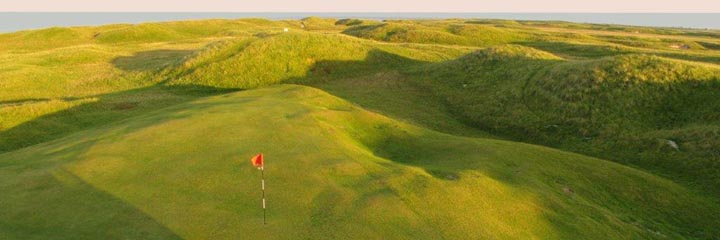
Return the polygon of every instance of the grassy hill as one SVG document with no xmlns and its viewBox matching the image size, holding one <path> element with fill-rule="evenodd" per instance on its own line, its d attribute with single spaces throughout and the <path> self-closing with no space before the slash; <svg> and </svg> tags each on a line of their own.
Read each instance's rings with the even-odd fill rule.
<svg viewBox="0 0 720 240">
<path fill-rule="evenodd" d="M 424 84 L 443 98 L 457 114 L 464 117 L 468 123 L 490 132 L 507 135 L 517 139 L 610 158 L 622 163 L 638 166 L 682 178 L 696 186 L 703 186 L 714 192 L 720 184 L 718 153 L 714 148 L 720 141 L 717 129 L 720 123 L 720 69 L 716 66 L 669 59 L 650 55 L 625 55 L 578 61 L 567 60 L 549 53 L 530 48 L 510 45 L 484 49 L 454 60 L 421 69 Z M 673 149 L 672 143 L 679 146 Z"/>
<path fill-rule="evenodd" d="M 333 239 L 341 238 L 504 239 L 717 239 L 720 222 L 720 154 L 716 146 L 720 143 L 720 51 L 717 31 L 547 22 L 469 19 L 378 21 L 311 18 L 275 21 L 260 19 L 212 20 L 47 29 L 0 34 L 0 192 L 0 221 L 0 239 L 169 239 L 288 238 Z M 268 159 L 269 227 L 262 227 L 258 202 L 258 171 L 250 167 L 246 158 L 263 151 Z"/>
<path fill-rule="evenodd" d="M 205 98 L 156 111 L 103 127 L 76 133 L 62 139 L 4 154 L 0 172 L 3 209 L 0 232 L 2 238 L 61 238 L 66 239 L 129 238 L 227 238 L 240 235 L 255 238 L 287 239 L 299 236 L 324 239 L 351 238 L 581 238 L 585 239 L 709 237 L 718 235 L 717 205 L 670 181 L 611 162 L 526 144 L 495 140 L 457 137 L 409 125 L 363 109 L 316 89 L 290 85 L 272 87 Z M 257 152 L 266 153 L 269 207 L 269 226 L 262 226 L 259 204 L 259 172 L 248 164 L 247 157 Z"/>
</svg>

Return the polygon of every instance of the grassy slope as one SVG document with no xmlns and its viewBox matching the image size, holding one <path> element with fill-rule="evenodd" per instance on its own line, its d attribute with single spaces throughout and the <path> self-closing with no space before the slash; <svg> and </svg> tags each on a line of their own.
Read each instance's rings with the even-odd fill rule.
<svg viewBox="0 0 720 240">
<path fill-rule="evenodd" d="M 219 92 L 213 87 L 196 88 L 192 86 L 158 88 L 153 87 L 167 78 L 158 74 L 162 70 L 179 64 L 208 45 L 228 39 L 247 39 L 259 34 L 265 34 L 282 31 L 283 27 L 299 28 L 298 24 L 285 21 L 273 21 L 257 19 L 173 22 L 160 24 L 153 23 L 133 25 L 112 25 L 96 27 L 54 28 L 32 31 L 25 31 L 0 35 L 0 126 L 0 153 L 53 139 L 84 128 L 100 125 L 150 110 L 187 101 L 200 96 Z"/>
<path fill-rule="evenodd" d="M 560 23 L 481 20 L 395 21 L 384 23 L 348 20 L 333 26 L 333 20 L 310 18 L 299 21 L 271 21 L 259 19 L 196 21 L 72 28 L 56 28 L 0 35 L 0 154 L 0 167 L 3 189 L 17 194 L 1 202 L 19 209 L 1 217 L 23 221 L 0 221 L 11 236 L 20 238 L 29 232 L 38 231 L 38 238 L 82 235 L 171 238 L 205 234 L 224 237 L 222 230 L 193 229 L 158 220 L 158 216 L 180 212 L 175 208 L 149 213 L 149 202 L 126 195 L 127 191 L 77 169 L 59 168 L 99 157 L 83 153 L 100 140 L 78 141 L 125 124 L 116 122 L 172 105 L 204 112 L 186 102 L 236 89 L 290 82 L 317 87 L 378 113 L 426 128 L 454 135 L 497 138 L 491 134 L 581 152 L 653 170 L 691 187 L 692 191 L 656 177 L 597 160 L 584 160 L 572 169 L 593 168 L 622 172 L 588 178 L 554 165 L 543 167 L 559 153 L 563 162 L 587 158 L 544 149 L 513 156 L 516 151 L 535 151 L 534 146 L 447 136 L 389 120 L 347 120 L 324 122 L 344 134 L 365 133 L 369 136 L 352 136 L 342 141 L 358 144 L 331 147 L 341 153 L 357 147 L 367 150 L 348 157 L 335 157 L 335 161 L 391 160 L 394 167 L 410 165 L 423 171 L 399 171 L 400 176 L 433 175 L 440 184 L 461 175 L 462 186 L 450 192 L 476 194 L 475 184 L 498 190 L 498 202 L 511 202 L 510 207 L 493 206 L 497 211 L 486 216 L 506 216 L 513 205 L 529 216 L 541 216 L 525 220 L 517 217 L 469 220 L 454 207 L 438 207 L 442 198 L 394 185 L 414 198 L 400 198 L 417 215 L 398 213 L 398 231 L 371 229 L 380 233 L 413 235 L 414 227 L 430 225 L 421 219 L 433 219 L 432 227 L 461 219 L 469 224 L 485 223 L 493 228 L 465 229 L 468 225 L 426 229 L 419 234 L 464 238 L 453 231 L 521 238 L 533 235 L 543 238 L 598 236 L 624 237 L 628 234 L 648 238 L 665 236 L 712 238 L 718 207 L 697 195 L 697 188 L 713 193 L 717 187 L 717 144 L 716 65 L 720 56 L 716 32 Z M 326 201 L 345 203 L 344 193 L 365 194 L 362 189 L 378 189 L 376 185 L 352 182 L 329 191 Z M 312 217 L 305 226 L 321 227 L 320 233 L 342 234 L 326 228 L 339 216 L 355 214 L 336 209 Z M 517 186 L 508 180 L 522 158 L 532 159 L 537 154 L 543 160 L 528 166 L 533 172 Z M 88 129 L 95 129 L 70 138 L 78 144 L 48 151 L 57 164 L 40 159 L 39 150 L 68 143 L 68 139 L 24 149 L 19 149 L 67 136 Z M 450 169 L 444 169 L 423 156 L 451 149 L 461 160 Z M 494 177 L 497 184 L 469 182 L 458 167 Z M 202 206 L 202 201 L 212 202 L 212 192 L 193 202 L 198 212 L 193 213 L 226 211 L 218 205 Z M 549 194 L 561 191 L 567 185 L 571 196 L 582 195 L 582 208 Z M 363 129 L 380 121 L 418 135 L 399 135 L 396 128 Z M 467 159 L 482 160 L 491 155 L 508 165 L 484 165 Z M 337 231 L 371 234 L 347 222 Z M 502 46 L 467 54 L 482 47 L 510 43 L 533 47 Z M 175 109 L 157 112 L 155 118 L 164 122 Z M 666 143 L 670 139 L 679 143 L 681 151 L 671 151 Z M 396 177 L 384 170 L 371 175 L 391 179 Z M 431 207 L 416 202 L 423 198 L 437 202 Z M 343 184 L 346 179 L 333 178 L 323 184 Z M 155 124 L 154 120 L 132 120 L 143 126 Z M 274 92 L 277 102 L 285 98 L 305 101 Z M 505 150 L 476 152 L 488 145 Z M 432 183 L 429 193 L 447 185 Z M 469 197 L 474 206 L 491 206 Z M 589 118 L 588 108 L 603 110 Z M 655 200 L 660 208 L 638 202 Z M 686 44 L 690 49 L 672 49 L 677 44 Z M 56 199 L 56 205 L 47 205 L 45 199 Z M 342 36 L 339 32 L 374 40 Z M 17 159 L 36 159 L 25 165 Z M 303 130 L 310 133 L 318 126 L 308 126 Z M 70 214 L 67 222 L 54 220 Z M 191 147 L 200 154 L 215 154 Z M 291 28 L 291 33 L 281 33 L 283 27 Z M 627 180 L 635 185 L 617 186 Z M 117 228 L 117 223 L 136 227 Z M 224 217 L 242 218 L 226 212 Z M 370 226 L 380 220 L 368 218 Z M 339 101 L 321 94 L 326 101 Z M 283 109 L 295 103 L 283 102 Z M 642 122 L 630 121 L 640 115 Z M 97 203 L 79 206 L 77 202 Z M 599 96 L 605 101 L 593 102 Z"/>
<path fill-rule="evenodd" d="M 318 79 L 334 79 L 390 70 L 411 64 L 455 58 L 471 49 L 460 47 L 441 47 L 418 45 L 390 45 L 352 38 L 338 34 L 297 33 L 277 34 L 277 28 L 260 28 L 259 34 L 184 40 L 173 42 L 131 42 L 111 45 L 99 44 L 76 47 L 65 47 L 32 53 L 8 53 L 3 55 L 6 68 L 0 71 L 4 88 L 0 89 L 0 129 L 0 151 L 8 151 L 53 139 L 80 129 L 100 125 L 155 108 L 176 104 L 200 96 L 221 92 L 225 89 L 248 88 L 271 84 L 282 81 L 312 82 Z M 96 56 L 72 48 L 92 48 Z M 73 58 L 66 56 L 64 52 L 72 52 Z M 55 64 L 50 67 L 42 64 Z"/>
<path fill-rule="evenodd" d="M 489 132 L 508 135 L 514 138 L 609 158 L 620 162 L 658 171 L 717 194 L 720 165 L 717 149 L 713 149 L 720 141 L 718 133 L 720 105 L 720 67 L 667 59 L 648 55 L 628 55 L 591 60 L 573 61 L 560 58 L 549 53 L 530 48 L 510 45 L 490 48 L 422 70 L 423 84 L 446 100 L 454 112 L 465 117 L 466 121 Z M 680 145 L 677 150 L 669 146 L 670 139 Z"/>
<path fill-rule="evenodd" d="M 575 24 L 560 22 L 527 22 L 484 20 L 441 20 L 437 21 L 395 21 L 350 27 L 343 32 L 348 35 L 388 42 L 409 42 L 490 47 L 456 59 L 431 66 L 422 65 L 403 72 L 403 77 L 418 81 L 423 89 L 434 93 L 435 97 L 445 100 L 447 108 L 469 124 L 491 133 L 519 140 L 552 146 L 601 157 L 652 170 L 718 196 L 720 187 L 720 154 L 714 146 L 720 143 L 718 115 L 720 80 L 720 53 L 717 48 L 717 31 L 645 28 L 641 27 Z M 677 150 L 670 147 L 670 140 L 680 146 Z"/>
<path fill-rule="evenodd" d="M 511 43 L 530 46 L 551 52 L 565 57 L 581 59 L 630 53 L 642 53 L 703 62 L 720 63 L 720 51 L 717 51 L 720 43 L 715 37 L 720 33 L 716 31 L 702 31 L 616 26 L 612 29 L 607 29 L 597 25 L 585 25 L 545 22 L 522 22 L 499 20 L 460 20 L 391 21 L 352 26 L 344 30 L 343 33 L 362 38 L 391 42 L 407 42 L 458 45 L 485 47 Z"/>
<path fill-rule="evenodd" d="M 495 140 L 455 137 L 406 124 L 365 110 L 313 88 L 289 85 L 271 87 L 210 97 L 141 115 L 109 126 L 80 132 L 63 139 L 0 155 L 0 191 L 11 194 L 1 194 L 0 237 L 7 239 L 57 238 L 76 239 L 119 238 L 231 238 L 236 237 L 284 239 L 300 236 L 311 238 L 401 238 L 424 239 L 451 238 L 580 238 L 584 239 L 709 237 L 717 235 L 718 206 L 670 181 L 610 162 L 532 145 Z M 258 151 L 266 153 L 270 231 L 261 225 L 258 189 L 259 173 L 245 159 Z"/>
<path fill-rule="evenodd" d="M 655 48 L 627 49 L 616 52 L 606 49 L 581 49 L 571 57 L 561 50 L 555 54 L 532 48 L 511 45 L 491 48 L 433 66 L 433 62 L 452 58 L 471 49 L 450 45 L 437 49 L 427 47 L 418 49 L 398 44 L 382 44 L 330 34 L 290 33 L 224 45 L 201 54 L 198 61 L 191 61 L 175 71 L 173 84 L 200 84 L 210 86 L 249 88 L 280 82 L 296 82 L 317 86 L 380 111 L 437 129 L 474 136 L 480 136 L 452 119 L 438 119 L 420 115 L 404 116 L 402 108 L 408 101 L 394 101 L 394 94 L 403 99 L 419 99 L 423 97 L 404 97 L 423 95 L 431 102 L 442 99 L 449 105 L 433 107 L 441 111 L 452 111 L 470 124 L 483 130 L 515 139 L 554 146 L 606 158 L 656 171 L 715 194 L 719 185 L 717 154 L 712 146 L 718 141 L 717 122 L 717 67 L 712 64 L 702 64 L 642 55 L 619 55 L 623 53 L 652 53 Z M 430 21 L 417 23 L 388 23 L 351 27 L 344 33 L 393 42 L 415 42 L 474 45 L 489 45 L 511 41 L 536 47 L 551 46 L 548 39 L 567 41 L 575 36 L 556 35 L 495 29 L 496 36 L 487 34 L 489 27 Z M 428 29 L 443 30 L 456 37 L 481 41 L 479 34 L 497 41 L 480 43 L 442 41 L 422 35 Z M 397 38 L 398 34 L 418 31 L 422 33 L 418 38 Z M 668 147 L 668 139 L 677 142 L 681 148 L 679 152 Z M 382 81 L 400 85 L 406 90 L 395 91 Z M 588 44 L 601 41 L 597 37 L 588 36 Z M 448 126 L 431 126 L 448 121 Z M 434 96 L 423 91 L 435 92 Z"/>
</svg>

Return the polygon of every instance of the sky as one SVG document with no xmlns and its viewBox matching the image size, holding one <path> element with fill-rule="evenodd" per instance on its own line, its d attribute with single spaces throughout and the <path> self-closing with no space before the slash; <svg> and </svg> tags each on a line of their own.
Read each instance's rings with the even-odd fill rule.
<svg viewBox="0 0 720 240">
<path fill-rule="evenodd" d="M 547 12 L 585 12 L 604 13 L 613 12 L 617 13 L 640 12 L 660 13 L 675 12 L 687 13 L 710 12 L 720 12 L 720 0 L 562 0 L 400 0 L 359 0 L 351 1 L 329 0 L 175 0 L 0 0 L 0 12 Z"/>
</svg>

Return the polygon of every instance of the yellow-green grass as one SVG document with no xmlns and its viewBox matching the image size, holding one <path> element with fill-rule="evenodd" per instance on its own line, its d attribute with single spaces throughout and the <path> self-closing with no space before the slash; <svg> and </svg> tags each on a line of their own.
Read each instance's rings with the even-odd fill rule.
<svg viewBox="0 0 720 240">
<path fill-rule="evenodd" d="M 339 34 L 307 32 L 292 32 L 252 38 L 218 42 L 203 49 L 181 66 L 167 73 L 171 77 L 169 84 L 177 85 L 194 84 L 226 88 L 251 88 L 302 78 L 307 81 L 329 76 L 333 78 L 362 75 L 383 70 L 401 68 L 409 64 L 444 60 L 453 58 L 468 52 L 470 48 L 458 47 L 437 47 L 417 45 L 384 44 Z"/>
<path fill-rule="evenodd" d="M 363 109 L 317 89 L 293 85 L 281 85 L 209 97 L 148 113 L 106 126 L 78 132 L 64 138 L 0 155 L 0 205 L 0 236 L 4 239 L 61 239 L 156 238 L 225 239 L 242 238 L 284 239 L 293 238 L 330 239 L 346 238 L 365 239 L 389 238 L 406 239 L 505 239 L 509 238 L 576 239 L 632 238 L 636 239 L 707 238 L 720 234 L 716 227 L 720 222 L 717 205 L 668 180 L 611 162 L 537 146 L 498 140 L 457 137 L 406 124 Z M 263 226 L 260 199 L 260 172 L 249 164 L 248 158 L 259 151 L 265 154 L 268 209 L 268 224 Z"/>
<path fill-rule="evenodd" d="M 376 22 L 309 18 L 301 20 L 275 21 L 260 19 L 194 21 L 45 29 L 0 35 L 0 177 L 3 184 L 2 209 L 19 208 L 0 217 L 1 238 L 203 238 L 229 236 L 247 228 L 226 230 L 252 217 L 257 221 L 255 198 L 243 198 L 256 188 L 226 189 L 240 205 L 230 205 L 217 186 L 204 181 L 226 181 L 230 178 L 255 178 L 256 171 L 212 173 L 242 155 L 242 165 L 255 150 L 250 139 L 261 138 L 269 158 L 287 159 L 295 153 L 302 159 L 293 168 L 317 159 L 323 171 L 307 175 L 310 169 L 299 169 L 305 177 L 287 171 L 273 177 L 303 179 L 317 185 L 302 193 L 305 210 L 273 218 L 287 231 L 271 237 L 358 238 L 550 238 L 717 238 L 719 173 L 718 70 L 720 44 L 711 31 L 539 22 L 450 19 Z M 503 139 L 541 144 L 610 160 L 649 172 L 642 172 L 605 161 L 530 145 L 488 139 Z M 185 161 L 172 177 L 193 176 L 184 187 L 158 172 L 175 166 L 167 162 L 174 159 Z M 296 83 L 324 90 L 344 100 L 308 88 L 284 86 L 206 98 L 210 96 L 282 83 Z M 104 165 L 105 152 L 114 157 L 125 155 L 144 172 L 133 172 L 113 158 Z M 282 117 L 269 121 L 243 120 L 260 108 Z M 329 201 L 345 206 L 313 212 L 313 198 L 321 209 Z M 205 227 L 194 223 L 222 218 L 232 220 Z M 182 120 L 188 129 L 162 126 Z M 208 162 L 180 157 L 208 155 Z M 122 140 L 136 132 L 146 140 Z M 163 183 L 155 186 L 135 186 L 154 180 Z M 151 189 L 170 189 L 155 198 Z M 109 168 L 98 176 L 93 171 L 103 165 Z M 196 209 L 185 214 L 181 209 L 188 204 Z M 155 210 L 161 201 L 174 206 Z M 224 137 L 239 131 L 243 139 Z M 687 44 L 688 50 L 670 47 L 677 44 Z M 148 149 L 157 140 L 157 153 Z M 445 198 L 453 192 L 460 200 Z M 175 216 L 187 216 L 189 223 Z"/>
<path fill-rule="evenodd" d="M 205 47 L 231 39 L 237 41 L 265 33 L 281 32 L 283 27 L 300 28 L 298 21 L 272 21 L 261 19 L 242 19 L 238 20 L 214 20 L 140 24 L 134 25 L 112 25 L 93 27 L 54 28 L 5 34 L 0 34 L 0 117 L 0 152 L 16 149 L 52 139 L 86 128 L 107 123 L 149 110 L 174 104 L 202 95 L 213 94 L 216 90 L 206 87 L 196 88 L 191 85 L 179 87 L 159 88 L 153 86 L 168 79 L 162 74 L 162 70 L 179 65 Z"/>
<path fill-rule="evenodd" d="M 59 133 L 71 133 L 79 127 L 104 123 L 104 119 L 111 119 L 113 114 L 120 114 L 139 109 L 147 110 L 173 102 L 177 102 L 178 96 L 172 92 L 151 90 L 151 86 L 157 84 L 160 80 L 154 78 L 154 72 L 175 64 L 203 43 L 181 43 L 179 44 L 139 44 L 120 47 L 115 46 L 87 45 L 72 46 L 27 53 L 12 53 L 0 54 L 0 113 L 0 151 L 6 151 L 48 140 Z M 65 119 L 52 117 L 66 115 Z M 137 89 L 147 89 L 152 91 L 137 91 Z"/>
<path fill-rule="evenodd" d="M 59 137 L 87 127 L 104 124 L 151 109 L 179 103 L 201 95 L 213 94 L 222 89 L 250 88 L 284 81 L 310 82 L 314 79 L 336 79 L 346 76 L 357 76 L 427 61 L 437 61 L 456 57 L 471 50 L 471 48 L 417 45 L 384 44 L 337 34 L 323 34 L 304 32 L 277 33 L 267 35 L 206 38 L 152 43 L 132 42 L 116 45 L 95 44 L 63 47 L 29 53 L 8 53 L 0 55 L 0 85 L 0 150 L 9 151 Z"/>
<path fill-rule="evenodd" d="M 717 195 L 720 164 L 717 150 L 713 148 L 720 140 L 717 129 L 720 117 L 720 69 L 715 65 L 676 60 L 648 55 L 626 55 L 587 60 L 568 60 L 549 53 L 526 47 L 508 45 L 484 49 L 454 60 L 419 69 L 420 82 L 447 102 L 450 110 L 463 117 L 467 123 L 492 133 L 607 158 L 662 173 Z"/>
<path fill-rule="evenodd" d="M 590 25 L 544 22 L 513 22 L 494 20 L 476 20 L 454 19 L 455 20 L 395 21 L 387 21 L 383 23 L 372 23 L 348 27 L 342 33 L 362 38 L 391 42 L 405 42 L 475 46 L 484 47 L 511 43 L 532 46 L 561 55 L 579 58 L 583 58 L 616 55 L 626 53 L 646 53 L 703 62 L 720 63 L 720 54 L 717 50 L 720 43 L 714 36 L 720 34 L 718 31 L 707 31 L 635 27 L 619 26 L 615 29 L 607 29 L 597 25 Z"/>
</svg>

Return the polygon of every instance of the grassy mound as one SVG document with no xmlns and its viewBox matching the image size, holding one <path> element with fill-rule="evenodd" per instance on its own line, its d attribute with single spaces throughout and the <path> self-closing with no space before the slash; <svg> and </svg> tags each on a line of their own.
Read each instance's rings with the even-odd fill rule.
<svg viewBox="0 0 720 240">
<path fill-rule="evenodd" d="M 432 43 L 465 45 L 467 44 L 467 40 L 463 38 L 441 30 L 417 25 L 397 23 L 382 23 L 383 24 L 357 26 L 347 29 L 342 33 L 358 37 L 381 41 L 398 42 Z"/>
<path fill-rule="evenodd" d="M 247 36 L 259 33 L 264 32 L 270 29 L 275 32 L 280 32 L 283 28 L 292 27 L 298 28 L 297 24 L 292 22 L 272 21 L 261 19 L 244 19 L 240 20 L 214 20 L 173 22 L 161 23 L 147 23 L 135 25 L 127 25 L 113 29 L 97 32 L 94 37 L 98 42 L 108 44 L 140 42 L 153 42 L 176 41 L 201 38 L 231 36 Z"/>
<path fill-rule="evenodd" d="M 360 25 L 365 23 L 369 21 L 367 20 L 345 18 L 347 19 L 341 19 L 336 21 L 335 24 L 336 25 L 352 26 L 356 25 Z M 370 22 L 372 22 L 371 20 Z"/>
<path fill-rule="evenodd" d="M 226 43 L 220 47 L 211 49 L 202 53 L 195 59 L 188 61 L 178 73 L 173 83 L 180 84 L 200 84 L 221 87 L 230 87 L 249 88 L 276 83 L 286 79 L 304 76 L 317 61 L 342 61 L 361 60 L 366 57 L 370 47 L 355 39 L 330 35 L 303 33 L 283 33 L 262 38 Z"/>
<path fill-rule="evenodd" d="M 335 23 L 339 21 L 338 20 L 330 18 L 311 17 L 307 17 L 302 19 L 301 18 L 301 23 L 304 29 L 309 30 L 327 30 L 342 29 L 344 25 Z"/>
<path fill-rule="evenodd" d="M 184 65 L 171 71 L 171 84 L 195 84 L 225 88 L 250 88 L 301 79 L 315 79 L 330 76 L 339 77 L 370 73 L 395 68 L 423 61 L 435 61 L 458 55 L 465 50 L 459 49 L 388 45 L 383 45 L 338 34 L 321 34 L 309 32 L 291 32 L 266 36 L 226 41 L 211 44 L 187 60 Z"/>
<path fill-rule="evenodd" d="M 337 79 L 347 76 L 364 75 L 428 61 L 437 61 L 453 58 L 469 51 L 463 48 L 417 45 L 387 45 L 340 35 L 299 31 L 283 32 L 273 26 L 284 23 L 274 23 L 268 28 L 262 27 L 269 24 L 260 20 L 257 26 L 242 29 L 263 34 L 245 34 L 228 37 L 205 37 L 198 39 L 151 42 L 124 40 L 115 44 L 86 44 L 42 50 L 38 52 L 0 55 L 0 78 L 4 79 L 0 95 L 0 152 L 9 151 L 56 138 L 89 127 L 104 124 L 155 108 L 179 103 L 200 95 L 217 94 L 217 88 L 249 88 L 281 82 L 313 82 L 319 79 Z M 230 23 L 249 24 L 255 21 L 247 19 Z M 180 22 L 179 26 L 199 24 Z M 100 27 L 109 30 L 118 26 Z M 176 32 L 180 28 L 168 27 Z M 117 107 L 116 105 L 134 106 L 130 107 Z M 163 87 L 153 87 L 157 83 Z"/>
<path fill-rule="evenodd" d="M 412 22 L 387 22 L 383 23 L 357 26 L 346 29 L 343 33 L 353 36 L 381 41 L 394 42 L 405 42 L 435 44 L 468 45 L 475 46 L 486 46 L 521 41 L 529 37 L 528 35 L 515 30 L 501 29 L 495 26 L 472 24 L 457 23 L 453 22 L 449 24 L 439 24 L 433 23 L 419 24 Z"/>
<path fill-rule="evenodd" d="M 4 34 L 0 34 L 0 40 L 3 44 L 0 45 L 0 52 L 24 52 L 41 50 L 89 43 L 92 36 L 77 28 L 67 28 L 55 27 L 45 29 L 30 31 L 26 31 Z"/>
<path fill-rule="evenodd" d="M 585 61 L 566 61 L 545 52 L 523 47 L 506 46 L 482 50 L 456 60 L 439 64 L 424 74 L 426 87 L 437 91 L 455 111 L 465 117 L 467 121 L 490 132 L 500 133 L 527 141 L 551 145 L 595 155 L 602 154 L 618 161 L 677 175 L 700 186 L 719 186 L 718 164 L 715 150 L 701 149 L 696 144 L 717 142 L 718 136 L 713 133 L 719 123 L 720 103 L 717 98 L 720 87 L 720 68 L 647 55 L 625 55 Z M 703 139 L 689 140 L 685 128 L 706 132 Z M 670 140 L 680 145 L 679 149 L 670 148 Z M 673 157 L 684 161 L 672 161 Z"/>
<path fill-rule="evenodd" d="M 255 19 L 187 21 L 154 23 L 131 24 L 121 24 L 92 27 L 78 27 L 66 28 L 58 27 L 29 31 L 24 31 L 6 34 L 0 34 L 0 52 L 5 51 L 20 52 L 24 53 L 83 44 L 105 44 L 110 45 L 165 42 L 172 41 L 176 42 L 189 41 L 207 38 L 238 36 L 251 36 L 257 34 L 273 33 L 282 32 L 283 28 L 300 29 L 300 23 L 296 21 L 272 21 L 264 19 Z"/>
<path fill-rule="evenodd" d="M 1 194 L 0 234 L 4 239 L 83 238 L 249 238 L 284 239 L 302 236 L 310 238 L 402 238 L 425 239 L 450 238 L 567 238 L 598 239 L 631 237 L 641 239 L 698 237 L 705 238 L 718 235 L 718 206 L 670 181 L 610 162 L 531 145 L 494 140 L 455 137 L 412 126 L 369 112 L 316 89 L 289 85 L 273 87 L 212 97 L 164 109 L 104 127 L 81 132 L 63 139 L 0 155 L 0 186 Z M 267 161 L 268 228 L 263 226 L 259 198 L 259 172 L 248 164 L 247 157 L 257 152 L 265 152 Z"/>
</svg>

